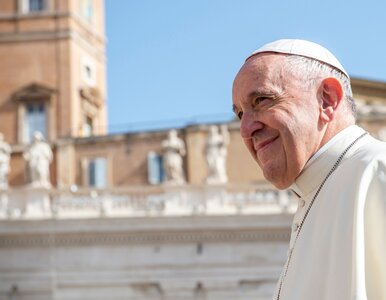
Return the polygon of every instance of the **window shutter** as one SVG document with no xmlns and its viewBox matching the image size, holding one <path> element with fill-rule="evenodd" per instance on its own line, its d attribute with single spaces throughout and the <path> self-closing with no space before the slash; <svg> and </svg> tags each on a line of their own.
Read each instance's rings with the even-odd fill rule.
<svg viewBox="0 0 386 300">
<path fill-rule="evenodd" d="M 106 187 L 106 178 L 107 172 L 106 163 L 106 159 L 104 158 L 97 158 L 96 160 L 95 158 L 96 173 L 96 177 L 95 186 L 100 188 L 105 187 Z"/>
<path fill-rule="evenodd" d="M 107 166 L 106 159 L 102 157 L 101 157 L 90 160 L 88 166 L 88 170 L 89 186 L 98 188 L 102 188 L 106 187 L 107 183 Z"/>
<path fill-rule="evenodd" d="M 148 178 L 148 182 L 151 184 L 159 184 L 163 181 L 163 177 L 162 156 L 154 152 L 149 152 L 147 159 Z"/>
</svg>

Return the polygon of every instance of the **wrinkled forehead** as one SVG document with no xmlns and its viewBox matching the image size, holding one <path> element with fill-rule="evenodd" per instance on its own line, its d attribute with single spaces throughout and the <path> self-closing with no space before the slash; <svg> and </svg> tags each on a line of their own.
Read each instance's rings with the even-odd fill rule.
<svg viewBox="0 0 386 300">
<path fill-rule="evenodd" d="M 286 55 L 279 54 L 273 53 L 260 53 L 262 54 L 255 55 L 247 59 L 235 77 L 233 85 L 233 89 L 240 87 L 240 85 L 246 84 L 253 80 L 265 81 L 269 81 L 275 83 L 280 82 L 286 78 L 290 75 L 288 71 L 286 59 Z"/>
</svg>

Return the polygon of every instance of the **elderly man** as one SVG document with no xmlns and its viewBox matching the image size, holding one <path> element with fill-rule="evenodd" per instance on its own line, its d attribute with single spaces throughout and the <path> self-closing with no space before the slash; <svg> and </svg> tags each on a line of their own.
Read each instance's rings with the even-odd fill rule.
<svg viewBox="0 0 386 300">
<path fill-rule="evenodd" d="M 273 299 L 307 300 L 314 299 L 336 300 L 355 299 L 386 299 L 386 145 L 370 136 L 366 131 L 355 125 L 355 108 L 348 74 L 340 63 L 328 50 L 317 44 L 302 40 L 279 40 L 262 47 L 248 57 L 234 80 L 233 91 L 233 110 L 241 120 L 240 129 L 241 135 L 249 151 L 261 168 L 266 179 L 280 189 L 291 188 L 299 199 L 297 212 L 294 217 L 288 257 L 279 280 Z"/>
</svg>

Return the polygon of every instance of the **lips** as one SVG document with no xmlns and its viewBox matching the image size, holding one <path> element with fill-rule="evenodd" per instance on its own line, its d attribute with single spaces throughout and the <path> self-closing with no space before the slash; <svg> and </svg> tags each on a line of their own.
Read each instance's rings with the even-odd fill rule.
<svg viewBox="0 0 386 300">
<path fill-rule="evenodd" d="M 272 143 L 277 139 L 278 139 L 279 136 L 275 136 L 277 137 L 273 137 L 265 140 L 261 142 L 254 145 L 255 151 L 257 152 L 268 146 Z"/>
</svg>

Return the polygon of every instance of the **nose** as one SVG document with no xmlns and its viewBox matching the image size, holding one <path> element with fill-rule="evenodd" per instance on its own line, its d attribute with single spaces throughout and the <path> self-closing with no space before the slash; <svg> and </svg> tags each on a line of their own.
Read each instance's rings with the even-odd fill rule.
<svg viewBox="0 0 386 300">
<path fill-rule="evenodd" d="M 247 113 L 245 112 L 240 122 L 240 133 L 243 139 L 248 139 L 252 138 L 255 132 L 263 128 L 264 124 L 257 120 L 257 116 L 253 113 Z"/>
</svg>

